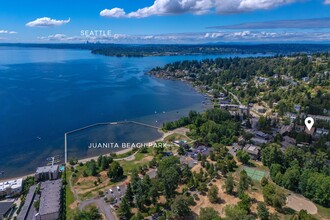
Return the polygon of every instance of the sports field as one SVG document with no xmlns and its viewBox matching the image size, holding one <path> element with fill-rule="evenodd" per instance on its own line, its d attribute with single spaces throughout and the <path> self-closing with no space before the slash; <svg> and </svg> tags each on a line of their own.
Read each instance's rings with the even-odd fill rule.
<svg viewBox="0 0 330 220">
<path fill-rule="evenodd" d="M 268 172 L 259 170 L 254 168 L 247 167 L 243 167 L 243 169 L 247 172 L 248 176 L 252 178 L 254 180 L 260 181 L 262 178 L 263 177 L 268 177 Z"/>
</svg>

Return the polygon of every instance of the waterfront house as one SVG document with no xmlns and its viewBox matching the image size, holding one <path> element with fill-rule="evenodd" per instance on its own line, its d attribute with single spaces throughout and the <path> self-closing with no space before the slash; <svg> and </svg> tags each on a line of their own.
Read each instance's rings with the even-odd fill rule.
<svg viewBox="0 0 330 220">
<path fill-rule="evenodd" d="M 51 180 L 55 180 L 59 178 L 59 166 L 57 165 L 49 165 L 51 166 L 38 167 L 35 174 L 35 180 L 38 181 Z"/>
<path fill-rule="evenodd" d="M 0 182 L 0 196 L 10 196 L 8 197 L 19 195 L 21 193 L 22 189 L 22 182 L 23 182 L 22 178 L 18 179 L 8 181 Z"/>
</svg>

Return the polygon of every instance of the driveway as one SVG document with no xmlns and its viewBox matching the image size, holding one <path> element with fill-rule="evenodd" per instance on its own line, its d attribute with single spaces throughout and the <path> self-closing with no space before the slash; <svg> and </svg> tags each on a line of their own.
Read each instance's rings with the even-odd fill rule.
<svg viewBox="0 0 330 220">
<path fill-rule="evenodd" d="M 101 213 L 103 213 L 106 219 L 109 220 L 117 220 L 115 214 L 110 211 L 110 205 L 109 205 L 104 201 L 104 197 L 97 199 L 92 199 L 84 201 L 79 204 L 79 209 L 81 210 L 85 207 L 92 204 L 96 205 Z"/>
</svg>

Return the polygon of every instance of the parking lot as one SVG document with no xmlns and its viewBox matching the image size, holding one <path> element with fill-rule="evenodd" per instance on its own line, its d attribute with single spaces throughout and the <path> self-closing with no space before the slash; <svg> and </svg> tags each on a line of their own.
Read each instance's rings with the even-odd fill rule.
<svg viewBox="0 0 330 220">
<path fill-rule="evenodd" d="M 198 154 L 204 155 L 206 156 L 210 154 L 210 148 L 209 148 L 205 146 L 200 146 L 196 148 L 191 151 L 187 152 L 187 156 L 191 156 L 190 157 L 195 159 L 195 157 L 196 159 Z"/>
<path fill-rule="evenodd" d="M 111 187 L 107 192 L 106 195 L 107 199 L 115 198 L 113 199 L 115 199 L 113 203 L 112 204 L 114 205 L 119 203 L 124 195 L 125 195 L 127 188 L 127 184 L 125 183 L 123 184 L 122 184 L 118 186 Z"/>
</svg>

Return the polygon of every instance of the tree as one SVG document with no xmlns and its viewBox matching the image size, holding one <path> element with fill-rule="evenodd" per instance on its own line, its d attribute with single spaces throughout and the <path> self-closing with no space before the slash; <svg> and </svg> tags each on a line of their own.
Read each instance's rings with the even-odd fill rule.
<svg viewBox="0 0 330 220">
<path fill-rule="evenodd" d="M 306 210 L 300 210 L 299 212 L 293 215 L 290 219 L 291 220 L 316 220 L 318 219 L 312 216 L 313 215 L 308 214 Z"/>
<path fill-rule="evenodd" d="M 118 215 L 120 218 L 121 219 L 129 220 L 132 214 L 131 213 L 131 208 L 129 204 L 129 203 L 125 197 L 124 197 L 121 202 L 118 210 Z"/>
<path fill-rule="evenodd" d="M 278 214 L 276 213 L 270 213 L 269 218 L 269 220 L 280 220 L 280 218 Z"/>
<path fill-rule="evenodd" d="M 261 154 L 263 164 L 268 167 L 271 167 L 272 164 L 282 164 L 284 160 L 284 156 L 282 151 L 280 150 L 280 146 L 277 144 L 272 143 L 274 144 L 269 144 L 266 148 L 262 149 Z"/>
<path fill-rule="evenodd" d="M 109 168 L 110 164 L 111 163 L 113 162 L 113 158 L 112 157 L 102 156 L 101 160 L 100 165 L 101 170 L 107 170 Z"/>
<path fill-rule="evenodd" d="M 299 190 L 298 189 L 300 178 L 300 170 L 298 166 L 296 164 L 295 166 L 288 168 L 284 174 L 282 178 L 282 185 L 286 188 L 295 191 Z"/>
<path fill-rule="evenodd" d="M 136 192 L 138 182 L 140 181 L 140 176 L 139 178 L 138 170 L 134 168 L 132 171 L 131 176 L 131 186 L 133 193 Z"/>
<path fill-rule="evenodd" d="M 281 189 L 273 184 L 270 183 L 263 187 L 263 196 L 266 203 L 278 209 L 281 209 L 285 204 L 286 200 L 286 196 L 282 189 Z"/>
<path fill-rule="evenodd" d="M 103 219 L 101 214 L 100 214 L 98 209 L 94 206 L 89 206 L 91 207 L 86 208 L 83 210 L 82 211 L 78 210 L 74 213 L 72 219 L 75 220 L 91 220 L 89 219 L 97 220 L 101 220 Z"/>
<path fill-rule="evenodd" d="M 86 171 L 88 175 L 92 176 L 96 176 L 98 174 L 97 169 L 97 165 L 95 161 L 96 160 L 90 160 L 92 161 L 88 161 L 86 164 L 87 168 L 87 171 Z"/>
<path fill-rule="evenodd" d="M 233 193 L 234 187 L 234 180 L 231 174 L 229 174 L 225 181 L 225 184 L 224 185 L 226 193 L 231 194 Z"/>
<path fill-rule="evenodd" d="M 208 198 L 211 203 L 217 203 L 219 200 L 219 190 L 217 186 L 216 185 L 212 185 L 209 190 L 208 193 Z"/>
<path fill-rule="evenodd" d="M 184 155 L 185 153 L 185 151 L 183 147 L 181 146 L 179 146 L 178 151 L 177 151 L 179 155 Z"/>
<path fill-rule="evenodd" d="M 268 179 L 266 177 L 262 177 L 261 182 L 261 186 L 263 187 L 268 184 Z"/>
<path fill-rule="evenodd" d="M 264 202 L 259 202 L 257 206 L 257 212 L 258 216 L 260 219 L 261 220 L 268 220 L 269 218 L 269 211 Z"/>
<path fill-rule="evenodd" d="M 251 202 L 251 198 L 245 193 L 244 193 L 241 195 L 240 196 L 241 201 L 238 202 L 238 207 L 239 205 L 240 209 L 242 209 L 248 212 L 249 214 L 250 212 Z"/>
<path fill-rule="evenodd" d="M 221 220 L 221 219 L 218 212 L 212 208 L 208 207 L 204 208 L 201 208 L 200 213 L 198 219 L 199 220 Z"/>
<path fill-rule="evenodd" d="M 129 183 L 127 187 L 126 194 L 125 192 L 125 197 L 128 203 L 131 204 L 133 201 L 134 195 L 132 190 L 131 183 Z"/>
<path fill-rule="evenodd" d="M 238 192 L 239 196 L 243 194 L 245 190 L 247 190 L 251 184 L 252 182 L 251 178 L 248 176 L 246 171 L 244 170 L 243 169 L 240 173 L 240 177 L 239 181 Z"/>
<path fill-rule="evenodd" d="M 174 196 L 175 192 L 176 189 L 180 180 L 180 174 L 181 170 L 179 166 L 179 159 L 173 156 L 164 159 L 164 160 L 160 161 L 157 173 L 158 179 L 161 186 L 166 197 L 166 198 L 170 198 Z"/>
<path fill-rule="evenodd" d="M 184 196 L 177 196 L 174 200 L 171 206 L 171 209 L 174 216 L 175 217 L 177 218 L 190 216 L 191 212 L 191 211 L 189 207 L 189 203 L 188 199 Z"/>
<path fill-rule="evenodd" d="M 144 205 L 146 202 L 148 198 L 149 194 L 149 186 L 145 181 L 141 180 L 140 180 L 137 185 L 137 188 L 135 194 L 135 205 L 141 210 L 145 209 L 144 208 Z"/>
<path fill-rule="evenodd" d="M 226 219 L 231 220 L 251 220 L 255 218 L 247 213 L 249 212 L 245 211 L 247 210 L 242 209 L 237 205 L 226 205 L 224 209 L 226 217 Z"/>
<path fill-rule="evenodd" d="M 123 169 L 117 161 L 115 161 L 111 163 L 108 173 L 108 177 L 114 180 L 120 180 L 123 176 L 124 172 Z"/>
<path fill-rule="evenodd" d="M 156 205 L 157 204 L 157 200 L 159 196 L 158 189 L 158 183 L 157 181 L 153 181 L 150 188 L 149 192 L 149 196 L 151 199 L 152 204 Z"/>
<path fill-rule="evenodd" d="M 280 164 L 274 163 L 276 164 L 272 164 L 270 167 L 270 177 L 271 177 L 274 182 L 275 180 L 275 178 L 278 173 L 282 173 L 283 168 Z"/>
<path fill-rule="evenodd" d="M 238 150 L 236 154 L 237 157 L 239 161 L 243 163 L 244 164 L 248 164 L 249 160 L 250 160 L 250 156 L 249 155 L 246 151 L 240 150 Z"/>
</svg>

